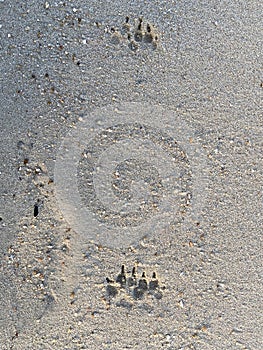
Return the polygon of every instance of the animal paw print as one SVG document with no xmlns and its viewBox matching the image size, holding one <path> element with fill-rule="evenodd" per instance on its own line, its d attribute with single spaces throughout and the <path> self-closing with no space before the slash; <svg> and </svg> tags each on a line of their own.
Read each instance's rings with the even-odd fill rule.
<svg viewBox="0 0 263 350">
<path fill-rule="evenodd" d="M 126 296 L 131 298 L 134 300 L 141 300 L 147 297 L 151 296 L 156 299 L 160 300 L 163 296 L 162 290 L 166 287 L 160 287 L 157 277 L 155 272 L 153 272 L 151 279 L 147 278 L 144 271 L 139 279 L 134 266 L 129 276 L 126 274 L 124 265 L 122 265 L 120 273 L 116 277 L 115 281 L 108 278 L 106 278 L 107 285 L 106 287 L 106 291 L 109 298 L 113 298 L 120 294 L 126 294 Z"/>
<path fill-rule="evenodd" d="M 114 44 L 118 44 L 121 42 L 127 42 L 128 46 L 132 51 L 136 51 L 140 48 L 145 48 L 150 47 L 155 50 L 159 44 L 159 36 L 156 30 L 152 24 L 146 21 L 140 16 L 132 25 L 130 18 L 127 16 L 124 23 L 122 25 L 121 29 L 116 28 L 112 27 L 110 30 L 111 34 L 111 42 Z"/>
</svg>

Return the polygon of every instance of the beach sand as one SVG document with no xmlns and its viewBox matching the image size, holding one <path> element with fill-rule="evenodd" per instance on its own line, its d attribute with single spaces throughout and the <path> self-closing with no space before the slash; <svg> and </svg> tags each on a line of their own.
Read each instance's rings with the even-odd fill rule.
<svg viewBox="0 0 263 350">
<path fill-rule="evenodd" d="M 262 2 L 258 1 L 148 1 L 124 1 L 103 2 L 92 1 L 38 2 L 32 0 L 15 4 L 2 0 L 0 4 L 0 82 L 1 187 L 0 284 L 0 350 L 51 349 L 139 349 L 229 349 L 262 349 L 262 214 L 263 153 Z"/>
</svg>

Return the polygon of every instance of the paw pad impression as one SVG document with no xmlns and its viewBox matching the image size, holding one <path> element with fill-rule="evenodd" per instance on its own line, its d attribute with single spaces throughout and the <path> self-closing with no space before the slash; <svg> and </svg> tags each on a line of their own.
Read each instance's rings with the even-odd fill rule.
<svg viewBox="0 0 263 350">
<path fill-rule="evenodd" d="M 111 35 L 111 42 L 114 44 L 118 44 L 121 42 L 127 42 L 128 47 L 133 51 L 137 51 L 138 49 L 143 48 L 150 47 L 155 50 L 159 44 L 159 35 L 155 27 L 149 22 L 140 17 L 132 23 L 129 16 L 126 16 L 125 21 L 120 28 L 111 27 L 110 31 Z"/>
<path fill-rule="evenodd" d="M 163 295 L 162 291 L 166 288 L 164 286 L 160 286 L 155 272 L 153 272 L 151 278 L 147 278 L 147 277 L 144 271 L 139 278 L 135 267 L 128 273 L 125 272 L 125 267 L 123 264 L 120 272 L 117 276 L 115 280 L 109 279 L 111 278 L 106 278 L 106 291 L 107 295 L 110 299 L 114 298 L 119 294 L 126 297 L 131 298 L 135 301 L 137 300 L 141 300 L 150 296 L 157 300 L 162 299 Z"/>
</svg>

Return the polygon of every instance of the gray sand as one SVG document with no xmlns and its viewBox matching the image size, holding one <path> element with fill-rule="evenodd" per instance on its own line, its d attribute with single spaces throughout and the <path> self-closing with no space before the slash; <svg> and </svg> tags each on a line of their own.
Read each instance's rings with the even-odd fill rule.
<svg viewBox="0 0 263 350">
<path fill-rule="evenodd" d="M 174 349 L 248 349 L 259 350 L 263 348 L 262 325 L 262 266 L 263 154 L 262 1 L 148 1 L 113 2 L 81 1 L 42 1 L 12 2 L 0 0 L 0 102 L 1 175 L 0 298 L 0 349 L 71 349 Z"/>
</svg>

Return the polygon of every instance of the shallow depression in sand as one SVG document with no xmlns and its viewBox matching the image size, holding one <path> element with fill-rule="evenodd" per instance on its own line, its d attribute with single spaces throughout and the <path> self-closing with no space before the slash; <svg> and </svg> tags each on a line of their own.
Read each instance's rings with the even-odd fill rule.
<svg viewBox="0 0 263 350">
<path fill-rule="evenodd" d="M 70 130 L 64 139 L 57 155 L 55 170 L 55 188 L 59 206 L 65 218 L 71 226 L 81 237 L 83 243 L 90 241 L 112 247 L 124 247 L 137 241 L 142 237 L 160 232 L 175 223 L 181 223 L 189 219 L 189 215 L 197 217 L 203 205 L 205 198 L 204 194 L 205 180 L 205 157 L 200 146 L 195 140 L 194 129 L 185 123 L 180 115 L 163 107 L 136 103 L 123 103 L 97 109 L 92 113 L 81 119 L 74 129 Z"/>
</svg>

